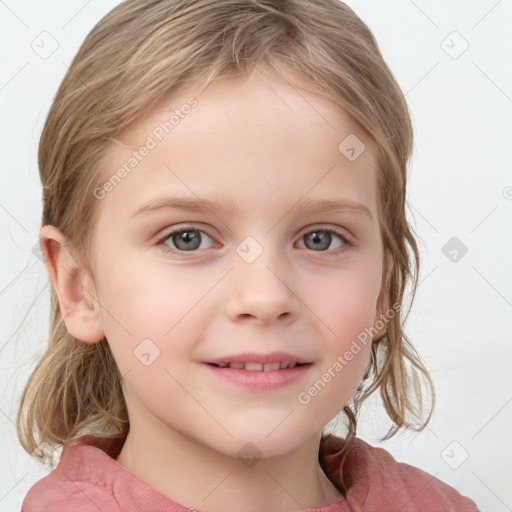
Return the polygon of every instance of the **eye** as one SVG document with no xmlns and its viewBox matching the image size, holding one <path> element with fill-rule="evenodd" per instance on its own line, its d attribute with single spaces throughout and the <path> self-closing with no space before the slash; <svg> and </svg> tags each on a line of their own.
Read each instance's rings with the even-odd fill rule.
<svg viewBox="0 0 512 512">
<path fill-rule="evenodd" d="M 204 236 L 205 237 L 212 240 L 204 231 L 190 227 L 182 227 L 167 232 L 162 238 L 158 240 L 157 245 L 161 245 L 164 252 L 170 252 L 174 253 L 195 251 L 197 249 L 204 249 L 205 247 L 201 247 Z M 174 249 L 168 245 L 168 241 L 172 242 L 172 243 L 176 249 Z"/>
<path fill-rule="evenodd" d="M 321 227 L 303 234 L 300 240 L 305 240 L 306 249 L 310 249 L 316 252 L 325 252 L 325 249 L 328 249 L 333 240 L 333 235 L 341 240 L 343 243 L 336 248 L 352 245 L 347 239 L 342 232 L 334 228 Z"/>
<path fill-rule="evenodd" d="M 166 232 L 157 242 L 156 245 L 160 245 L 165 253 L 170 252 L 176 254 L 195 251 L 199 249 L 205 249 L 203 242 L 207 239 L 214 240 L 202 230 L 189 226 L 183 226 Z M 333 236 L 341 240 L 341 244 L 333 249 L 342 247 L 341 251 L 336 251 L 336 254 L 344 250 L 343 247 L 352 245 L 351 243 L 342 232 L 334 228 L 326 227 L 321 227 L 310 231 L 301 236 L 300 240 L 306 240 L 305 249 L 310 249 L 315 252 L 331 252 L 327 250 L 333 242 Z"/>
</svg>

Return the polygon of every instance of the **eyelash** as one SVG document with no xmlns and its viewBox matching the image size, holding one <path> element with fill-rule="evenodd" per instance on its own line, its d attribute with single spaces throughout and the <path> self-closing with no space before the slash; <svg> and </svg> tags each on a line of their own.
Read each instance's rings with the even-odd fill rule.
<svg viewBox="0 0 512 512">
<path fill-rule="evenodd" d="M 160 246 L 164 253 L 180 254 L 181 255 L 188 253 L 193 253 L 198 251 L 197 249 L 192 251 L 184 251 L 172 249 L 165 243 L 172 235 L 188 231 L 195 231 L 206 234 L 209 238 L 214 239 L 203 230 L 189 226 L 181 226 L 183 227 L 176 228 L 166 232 L 163 236 L 158 239 L 155 245 Z M 339 255 L 353 245 L 343 232 L 335 228 L 329 227 L 317 227 L 306 232 L 301 235 L 300 239 L 309 234 L 316 231 L 321 231 L 334 234 L 340 237 L 343 242 L 343 246 L 335 251 L 337 252 L 327 251 L 317 251 L 309 250 L 312 252 L 317 252 L 325 257 L 333 257 Z"/>
</svg>

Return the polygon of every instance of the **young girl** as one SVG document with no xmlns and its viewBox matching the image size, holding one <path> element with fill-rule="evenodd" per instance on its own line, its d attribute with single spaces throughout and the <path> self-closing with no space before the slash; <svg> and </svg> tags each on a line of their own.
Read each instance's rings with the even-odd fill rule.
<svg viewBox="0 0 512 512">
<path fill-rule="evenodd" d="M 402 429 L 423 429 L 431 418 L 422 419 L 422 380 L 434 398 L 430 377 L 404 333 L 402 303 L 406 284 L 417 284 L 418 250 L 405 213 L 406 169 L 412 146 L 411 124 L 405 99 L 384 60 L 370 31 L 351 9 L 337 0 L 127 0 L 108 13 L 88 35 L 65 76 L 47 118 L 39 146 L 39 164 L 45 200 L 39 241 L 52 283 L 51 326 L 48 347 L 26 385 L 18 414 L 19 438 L 25 450 L 44 462 L 61 446 L 60 464 L 28 491 L 22 512 L 201 511 L 207 512 L 262 511 L 478 511 L 474 503 L 443 482 L 417 468 L 395 461 L 389 453 L 355 436 L 361 402 L 378 389 L 393 424 L 385 439 Z M 342 410 L 349 422 L 346 437 L 324 432 L 324 427 Z"/>
</svg>

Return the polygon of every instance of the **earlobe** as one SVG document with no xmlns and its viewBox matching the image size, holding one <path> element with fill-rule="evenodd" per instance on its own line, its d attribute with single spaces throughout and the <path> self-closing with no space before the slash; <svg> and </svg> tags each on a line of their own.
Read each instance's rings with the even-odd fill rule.
<svg viewBox="0 0 512 512">
<path fill-rule="evenodd" d="M 45 225 L 41 227 L 39 237 L 40 245 L 50 277 L 52 285 L 58 297 L 61 312 L 68 332 L 77 339 L 87 342 L 98 342 L 104 337 L 99 310 L 99 304 L 95 292 L 94 282 L 88 272 L 81 268 L 70 243 L 66 236 L 55 226 Z"/>
<path fill-rule="evenodd" d="M 373 335 L 372 337 L 373 341 L 376 341 L 386 334 L 388 327 L 388 319 L 384 309 L 383 309 L 381 305 L 382 301 L 380 299 L 377 303 L 374 323 L 373 326 Z"/>
<path fill-rule="evenodd" d="M 388 294 L 390 271 L 386 257 L 384 260 L 383 275 L 381 286 L 376 304 L 374 326 L 375 330 L 377 331 L 373 337 L 374 341 L 380 339 L 387 331 L 390 313 L 390 307 Z"/>
</svg>

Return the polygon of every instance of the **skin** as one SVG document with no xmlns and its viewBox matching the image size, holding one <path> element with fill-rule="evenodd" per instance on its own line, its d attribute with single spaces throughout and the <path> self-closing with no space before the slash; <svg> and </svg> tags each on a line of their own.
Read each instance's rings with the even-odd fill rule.
<svg viewBox="0 0 512 512">
<path fill-rule="evenodd" d="M 93 343 L 106 336 L 122 375 L 130 422 L 130 433 L 116 461 L 160 492 L 183 505 L 208 512 L 261 511 L 281 512 L 324 506 L 344 498 L 318 464 L 318 449 L 322 428 L 343 408 L 359 385 L 369 357 L 369 343 L 306 405 L 296 397 L 320 378 L 361 333 L 379 318 L 383 254 L 377 205 L 376 158 L 372 143 L 348 114 L 329 99 L 261 71 L 250 77 L 218 79 L 201 94 L 198 86 L 162 103 L 111 145 L 105 165 L 107 180 L 158 125 L 193 94 L 199 103 L 99 204 L 99 217 L 94 229 L 93 274 L 79 270 L 71 247 L 64 247 L 65 238 L 56 227 L 42 226 L 40 240 L 68 331 L 79 339 Z M 279 390 L 251 392 L 210 375 L 202 361 L 219 356 L 250 351 L 264 353 L 283 349 L 314 362 L 303 379 Z M 236 201 L 235 210 L 199 213 L 165 209 L 136 218 L 130 216 L 141 204 L 162 194 Z M 348 212 L 318 213 L 299 212 L 294 206 L 301 199 L 341 198 L 365 204 L 373 218 Z M 200 229 L 201 247 L 192 251 L 180 250 L 171 236 L 162 246 L 156 243 L 172 226 Z M 367 148 L 355 161 L 349 161 L 337 147 L 350 134 L 357 134 Z M 326 248 L 316 249 L 307 234 L 325 227 L 339 228 L 350 245 L 334 234 Z M 150 338 L 161 354 L 147 367 L 133 353 L 142 340 Z M 264 251 L 251 264 L 241 258 L 235 249 L 250 235 Z M 262 456 L 251 468 L 240 462 L 238 452 L 248 441 L 256 446 Z"/>
</svg>

